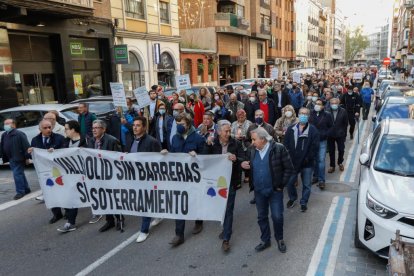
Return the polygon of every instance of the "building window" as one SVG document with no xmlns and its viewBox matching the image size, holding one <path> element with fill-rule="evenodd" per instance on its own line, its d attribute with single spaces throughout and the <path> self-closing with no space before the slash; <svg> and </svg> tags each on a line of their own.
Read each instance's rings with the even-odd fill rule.
<svg viewBox="0 0 414 276">
<path fill-rule="evenodd" d="M 124 0 L 125 2 L 125 12 L 127 17 L 130 17 L 140 19 L 145 19 L 144 4 L 144 0 Z"/>
<path fill-rule="evenodd" d="M 197 79 L 198 83 L 201 83 L 203 81 L 203 77 L 204 67 L 203 59 L 197 59 Z"/>
<path fill-rule="evenodd" d="M 262 59 L 263 57 L 263 44 L 261 43 L 257 43 L 257 57 L 258 59 Z"/>
<path fill-rule="evenodd" d="M 161 23 L 169 24 L 170 22 L 170 20 L 169 3 L 160 1 L 160 17 Z"/>
<path fill-rule="evenodd" d="M 125 93 L 126 91 L 127 96 L 133 96 L 133 92 L 132 91 L 137 88 L 145 85 L 145 79 L 144 72 L 143 72 L 138 58 L 133 52 L 129 52 L 129 64 L 123 64 L 122 67 L 122 81 L 124 85 Z"/>
</svg>

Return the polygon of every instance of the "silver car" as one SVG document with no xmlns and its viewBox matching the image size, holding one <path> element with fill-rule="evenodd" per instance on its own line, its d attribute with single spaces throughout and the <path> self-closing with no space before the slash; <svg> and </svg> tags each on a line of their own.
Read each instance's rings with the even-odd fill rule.
<svg viewBox="0 0 414 276">
<path fill-rule="evenodd" d="M 365 247 L 380 256 L 387 258 L 391 239 L 395 237 L 396 230 L 400 230 L 403 241 L 414 242 L 414 152 L 413 148 L 414 140 L 414 120 L 405 119 L 397 119 L 393 120 L 385 119 L 368 138 L 363 146 L 360 157 L 361 168 L 358 193 L 356 226 L 354 239 L 355 247 L 360 248 Z"/>
</svg>

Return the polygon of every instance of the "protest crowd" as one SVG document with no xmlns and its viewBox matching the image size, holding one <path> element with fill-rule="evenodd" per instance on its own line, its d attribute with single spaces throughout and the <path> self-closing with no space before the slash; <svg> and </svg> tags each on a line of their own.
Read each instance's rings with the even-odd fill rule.
<svg viewBox="0 0 414 276">
<path fill-rule="evenodd" d="M 185 153 L 193 156 L 200 155 L 223 154 L 232 162 L 232 170 L 222 231 L 219 237 L 222 241 L 223 252 L 229 251 L 237 189 L 247 184 L 253 194 L 250 203 L 256 205 L 258 222 L 261 232 L 260 242 L 255 248 L 258 253 L 271 245 L 271 231 L 268 217 L 270 208 L 277 248 L 283 253 L 288 249 L 283 236 L 284 208 L 294 208 L 298 203 L 300 212 L 307 212 L 313 183 L 324 191 L 326 171 L 331 174 L 338 169 L 344 172 L 345 139 L 354 139 L 359 118 L 367 120 L 373 93 L 372 86 L 377 74 L 369 69 L 354 68 L 322 71 L 301 75 L 300 81 L 285 73 L 279 78 L 267 81 L 256 81 L 250 91 L 229 85 L 219 89 L 213 94 L 206 88 L 201 88 L 199 94 L 173 93 L 172 100 L 166 97 L 161 86 L 154 85 L 149 92 L 151 104 L 143 108 L 137 108 L 131 98 L 127 99 L 128 108 L 121 111 L 107 121 L 98 119 L 88 111 L 88 104 L 79 103 L 79 121 L 67 121 L 64 126 L 59 125 L 56 111 L 49 111 L 39 124 L 40 133 L 29 143 L 25 134 L 17 129 L 15 121 L 11 118 L 4 120 L 5 133 L 1 136 L 0 155 L 4 162 L 9 162 L 13 172 L 17 193 L 14 199 L 19 199 L 31 191 L 24 173 L 24 166 L 35 148 L 53 150 L 78 147 L 120 152 L 136 153 L 149 152 L 165 154 L 174 153 Z M 77 209 L 52 208 L 51 225 L 64 218 L 68 221 L 57 231 L 68 232 L 76 230 Z M 124 215 L 106 214 L 104 223 L 98 231 L 103 232 L 114 228 L 122 231 L 126 224 Z M 162 219 L 158 218 L 143 217 L 137 242 L 144 242 L 149 235 L 150 227 L 159 224 Z M 175 235 L 169 244 L 176 247 L 184 242 L 185 220 L 175 220 Z M 198 220 L 194 223 L 192 233 L 197 234 L 203 231 L 203 221 Z M 93 214 L 89 223 L 97 223 L 103 217 Z M 285 187 L 289 200 L 283 204 Z M 361 73 L 362 78 L 354 79 L 354 73 Z M 325 167 L 327 155 L 329 159 L 329 168 Z M 298 184 L 301 185 L 301 195 L 298 194 Z"/>
</svg>

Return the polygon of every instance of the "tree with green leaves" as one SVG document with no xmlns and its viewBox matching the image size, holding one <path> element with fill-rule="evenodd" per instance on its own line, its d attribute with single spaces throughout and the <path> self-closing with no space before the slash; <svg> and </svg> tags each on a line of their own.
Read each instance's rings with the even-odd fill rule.
<svg viewBox="0 0 414 276">
<path fill-rule="evenodd" d="M 354 31 L 348 30 L 347 29 L 346 34 L 345 59 L 346 64 L 347 64 L 353 60 L 357 54 L 363 51 L 369 46 L 369 42 L 367 36 L 363 35 L 363 30 L 362 26 L 358 26 Z"/>
</svg>

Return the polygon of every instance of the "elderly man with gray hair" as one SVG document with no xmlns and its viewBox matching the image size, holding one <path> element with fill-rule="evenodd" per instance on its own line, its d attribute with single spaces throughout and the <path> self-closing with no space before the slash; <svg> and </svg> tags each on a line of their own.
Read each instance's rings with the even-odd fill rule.
<svg viewBox="0 0 414 276">
<path fill-rule="evenodd" d="M 116 151 L 121 152 L 121 145 L 119 141 L 114 137 L 106 133 L 107 126 L 105 121 L 97 119 L 98 120 L 93 121 L 92 126 L 92 131 L 93 137 L 87 141 L 88 145 L 88 148 L 96 149 L 101 150 Z M 104 232 L 114 227 L 115 227 L 115 222 L 114 215 L 108 214 L 106 217 L 106 222 L 99 230 L 99 232 Z M 122 231 L 124 223 L 124 217 L 119 215 L 115 215 L 116 219 L 116 229 Z M 99 220 L 101 216 L 92 217 L 89 223 L 95 223 Z"/>
<path fill-rule="evenodd" d="M 285 253 L 287 249 L 283 237 L 283 225 L 284 221 L 283 214 L 284 209 L 283 200 L 283 190 L 294 173 L 294 168 L 288 152 L 282 144 L 275 142 L 265 129 L 259 127 L 251 132 L 252 146 L 248 151 L 247 156 L 247 161 L 242 162 L 241 167 L 244 169 L 250 169 L 250 189 L 254 191 L 258 216 L 258 222 L 261 232 L 261 243 L 254 248 L 258 252 L 262 251 L 270 246 L 271 235 L 268 216 L 269 208 L 270 207 L 274 230 L 275 238 L 280 252 Z"/>
<path fill-rule="evenodd" d="M 229 189 L 228 198 L 225 217 L 223 225 L 223 231 L 219 236 L 223 241 L 222 246 L 222 250 L 227 253 L 230 249 L 229 241 L 232 233 L 233 213 L 236 195 L 236 191 L 241 187 L 241 174 L 240 163 L 244 161 L 245 155 L 243 148 L 240 142 L 232 137 L 231 136 L 231 123 L 227 120 L 222 120 L 217 123 L 218 136 L 213 140 L 207 140 L 207 143 L 204 148 L 203 153 L 206 154 L 223 154 L 227 155 L 229 160 L 233 162 L 233 166 L 230 186 Z"/>
</svg>

